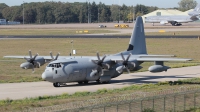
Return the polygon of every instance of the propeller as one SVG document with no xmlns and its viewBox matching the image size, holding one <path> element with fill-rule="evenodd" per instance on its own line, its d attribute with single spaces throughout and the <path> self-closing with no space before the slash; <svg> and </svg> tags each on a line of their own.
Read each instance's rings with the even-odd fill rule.
<svg viewBox="0 0 200 112">
<path fill-rule="evenodd" d="M 53 61 L 57 60 L 60 54 L 59 52 L 54 59 L 53 55 L 51 50 L 50 55 L 52 59 L 51 61 Z"/>
<path fill-rule="evenodd" d="M 34 65 L 38 65 L 40 68 L 40 63 L 38 62 L 36 62 L 35 58 L 36 60 L 36 57 L 40 54 L 37 53 L 33 58 L 31 50 L 29 50 L 29 54 L 30 58 L 28 58 L 24 57 L 24 58 L 29 64 L 30 66 L 31 64 L 32 68 L 33 74 L 35 70 L 34 69 Z M 25 67 L 24 67 L 25 69 L 27 68 Z"/>
<path fill-rule="evenodd" d="M 100 59 L 99 53 L 97 51 L 97 55 L 98 61 L 94 60 L 92 60 L 93 62 L 94 63 L 98 65 L 100 67 L 105 69 L 109 69 L 110 67 L 110 65 L 105 63 L 104 62 L 105 57 L 106 59 L 106 55 L 102 57 L 104 58 Z"/>
<path fill-rule="evenodd" d="M 123 54 L 121 52 L 121 56 L 123 60 L 122 65 L 122 66 L 117 67 L 116 70 L 117 71 L 120 73 L 124 70 L 122 69 L 126 69 L 129 74 L 130 72 L 130 70 L 128 68 L 128 64 L 132 64 L 133 63 L 129 63 L 129 59 L 131 55 L 131 52 L 127 57 L 126 59 L 125 59 Z M 134 64 L 134 66 L 135 66 L 135 65 Z"/>
<path fill-rule="evenodd" d="M 106 57 L 107 56 L 103 56 L 103 58 L 101 59 L 98 52 L 97 51 L 97 56 L 98 60 L 92 60 L 93 63 L 99 66 L 94 70 L 92 72 L 90 75 L 92 78 L 94 76 L 101 71 L 103 73 L 102 69 L 103 70 L 102 68 L 107 69 L 111 68 L 110 67 L 110 65 L 105 63 L 104 62 L 104 61 Z"/>
</svg>

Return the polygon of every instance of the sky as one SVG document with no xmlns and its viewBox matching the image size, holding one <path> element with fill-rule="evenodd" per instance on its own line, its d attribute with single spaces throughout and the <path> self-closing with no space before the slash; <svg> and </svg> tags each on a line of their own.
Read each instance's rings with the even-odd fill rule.
<svg viewBox="0 0 200 112">
<path fill-rule="evenodd" d="M 142 4 L 148 6 L 156 6 L 160 8 L 169 8 L 178 7 L 178 2 L 182 1 L 180 0 L 89 0 L 91 2 L 96 1 L 94 2 L 99 3 L 101 1 L 101 2 L 106 4 L 107 5 L 116 4 L 120 4 L 120 5 L 124 4 L 128 6 L 130 6 L 134 5 L 134 6 L 138 4 Z M 52 1 L 59 2 L 57 1 L 66 2 L 86 2 L 87 0 L 0 0 L 0 3 L 4 3 L 8 5 L 9 6 L 21 5 L 23 2 L 23 1 L 28 3 L 33 2 L 37 2 Z M 200 0 L 195 0 L 199 3 L 200 3 Z"/>
</svg>

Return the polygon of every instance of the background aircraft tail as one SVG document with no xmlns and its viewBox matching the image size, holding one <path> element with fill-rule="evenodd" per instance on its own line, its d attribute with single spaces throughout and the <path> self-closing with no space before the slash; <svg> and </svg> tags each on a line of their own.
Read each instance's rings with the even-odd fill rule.
<svg viewBox="0 0 200 112">
<path fill-rule="evenodd" d="M 147 54 L 146 45 L 145 37 L 144 28 L 142 17 L 137 17 L 134 28 L 133 27 L 133 31 L 130 39 L 129 45 L 127 51 L 121 52 L 121 53 L 125 55 L 129 55 L 130 53 L 135 55 L 140 54 Z M 117 55 L 121 54 L 119 53 L 117 54 L 115 55 Z"/>
<path fill-rule="evenodd" d="M 194 9 L 193 11 L 188 12 L 188 15 L 193 16 L 199 16 L 200 12 L 200 4 L 198 4 Z"/>
</svg>

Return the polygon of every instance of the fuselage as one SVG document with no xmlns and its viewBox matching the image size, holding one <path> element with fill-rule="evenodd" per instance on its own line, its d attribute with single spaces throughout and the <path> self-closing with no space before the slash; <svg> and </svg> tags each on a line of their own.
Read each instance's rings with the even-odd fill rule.
<svg viewBox="0 0 200 112">
<path fill-rule="evenodd" d="M 175 21 L 179 23 L 185 23 L 194 21 L 198 18 L 191 18 L 191 16 L 177 15 L 173 15 L 175 16 L 150 16 L 145 18 L 145 22 L 156 23 L 160 23 L 162 21 L 169 21 L 167 22 Z"/>
<path fill-rule="evenodd" d="M 88 58 L 73 58 L 71 59 L 63 59 L 54 61 L 50 63 L 49 63 L 44 72 L 42 75 L 42 78 L 47 81 L 55 83 L 59 82 L 60 83 L 79 82 L 89 81 L 104 80 L 100 78 L 102 78 L 109 81 L 110 79 L 118 76 L 122 74 L 123 73 L 118 73 L 115 69 L 120 65 L 116 64 L 111 68 L 108 70 L 104 70 L 104 74 L 100 71 L 93 76 L 90 75 L 94 72 L 93 71 L 99 66 L 92 62 L 92 59 Z M 106 76 L 108 79 L 105 79 L 105 75 L 108 75 L 109 77 Z M 109 74 L 106 74 L 107 73 Z"/>
</svg>

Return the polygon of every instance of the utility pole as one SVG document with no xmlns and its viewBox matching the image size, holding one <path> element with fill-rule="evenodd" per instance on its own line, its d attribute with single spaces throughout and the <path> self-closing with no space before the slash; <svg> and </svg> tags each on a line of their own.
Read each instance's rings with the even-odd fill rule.
<svg viewBox="0 0 200 112">
<path fill-rule="evenodd" d="M 24 0 L 23 2 L 23 26 L 24 24 Z"/>
<path fill-rule="evenodd" d="M 120 4 L 120 0 L 119 1 L 119 17 L 118 24 L 120 21 L 120 6 L 121 8 Z"/>
<path fill-rule="evenodd" d="M 99 22 L 99 7 L 98 9 L 98 24 Z"/>
<path fill-rule="evenodd" d="M 88 25 L 90 22 L 90 0 L 86 1 L 88 2 Z"/>
</svg>

